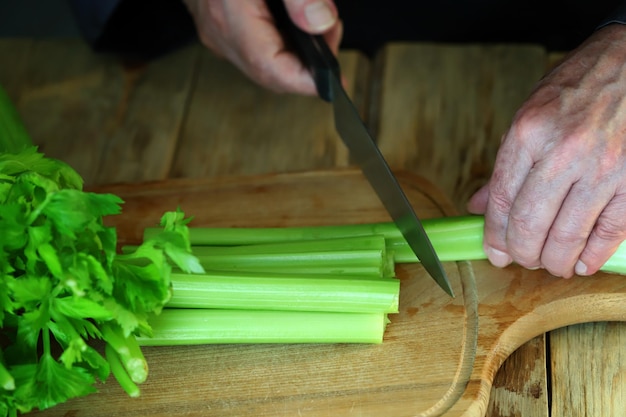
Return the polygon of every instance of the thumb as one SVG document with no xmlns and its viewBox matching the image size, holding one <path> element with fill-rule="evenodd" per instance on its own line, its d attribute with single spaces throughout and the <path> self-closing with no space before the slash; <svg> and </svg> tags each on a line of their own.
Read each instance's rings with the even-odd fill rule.
<svg viewBox="0 0 626 417">
<path fill-rule="evenodd" d="M 284 0 L 286 8 L 292 20 L 298 27 L 306 32 L 313 34 L 320 34 L 325 32 L 334 26 L 338 21 L 338 13 L 333 0 Z"/>
</svg>

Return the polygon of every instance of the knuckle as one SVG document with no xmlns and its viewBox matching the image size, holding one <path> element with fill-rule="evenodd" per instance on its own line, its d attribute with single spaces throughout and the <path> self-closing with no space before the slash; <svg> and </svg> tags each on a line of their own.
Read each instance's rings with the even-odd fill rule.
<svg viewBox="0 0 626 417">
<path fill-rule="evenodd" d="M 512 205 L 512 200 L 509 194 L 505 188 L 501 186 L 499 182 L 494 184 L 490 187 L 489 194 L 489 202 L 491 209 L 498 213 L 509 213 L 511 209 Z"/>
<path fill-rule="evenodd" d="M 524 106 L 515 114 L 514 122 L 511 127 L 511 134 L 515 137 L 525 141 L 538 136 L 541 132 L 545 130 L 547 125 L 551 123 L 551 119 L 543 107 L 533 106 Z"/>
<path fill-rule="evenodd" d="M 544 240 L 535 218 L 527 215 L 523 216 L 512 214 L 509 218 L 509 222 L 507 232 L 507 244 L 508 250 L 515 262 L 526 268 L 535 268 L 541 266 L 540 258 Z"/>
<path fill-rule="evenodd" d="M 594 230 L 595 235 L 601 240 L 606 241 L 612 241 L 623 240 L 626 236 L 626 228 L 623 220 L 619 219 L 601 218 L 597 223 Z"/>
<path fill-rule="evenodd" d="M 572 229 L 552 228 L 549 235 L 550 242 L 558 249 L 564 249 L 579 245 L 585 242 L 588 238 L 588 233 L 585 233 L 585 228 Z"/>
<path fill-rule="evenodd" d="M 512 212 L 509 217 L 509 235 L 516 240 L 536 240 L 541 232 L 540 225 L 536 216 L 529 213 L 520 214 Z"/>
</svg>

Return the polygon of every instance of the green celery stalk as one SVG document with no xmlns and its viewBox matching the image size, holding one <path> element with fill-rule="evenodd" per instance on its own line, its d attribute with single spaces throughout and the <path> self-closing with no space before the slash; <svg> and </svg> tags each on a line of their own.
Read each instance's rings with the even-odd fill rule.
<svg viewBox="0 0 626 417">
<path fill-rule="evenodd" d="M 383 235 L 386 240 L 387 252 L 393 256 L 393 261 L 397 263 L 419 262 L 395 225 L 390 222 L 369 224 L 263 228 L 220 228 L 202 227 L 190 228 L 190 240 L 192 245 L 242 245 L 267 242 L 288 242 L 300 239 L 305 240 L 320 238 L 334 238 L 354 236 L 366 236 L 370 234 Z M 483 239 L 484 217 L 476 215 L 465 215 L 421 220 L 424 228 L 441 261 L 455 261 L 488 259 L 483 249 Z M 621 274 L 626 274 L 626 240 L 601 268 L 602 271 Z M 157 232 L 158 228 L 149 228 L 144 232 L 149 236 Z"/>
<path fill-rule="evenodd" d="M 171 298 L 165 307 L 244 309 L 352 312 L 375 312 L 394 313 L 398 312 L 399 280 L 392 278 L 373 278 L 300 274 L 286 274 L 251 272 L 208 271 L 204 274 L 171 273 L 171 278 L 173 289 Z"/>
<path fill-rule="evenodd" d="M 227 246 L 261 244 L 283 242 L 297 242 L 324 239 L 329 239 L 349 237 L 381 235 L 386 238 L 401 235 L 394 223 L 374 223 L 370 224 L 315 226 L 293 227 L 278 227 L 262 228 L 252 227 L 248 228 L 226 227 L 189 227 L 189 238 L 192 246 Z M 144 240 L 155 235 L 162 229 L 156 227 L 144 228 Z"/>
<path fill-rule="evenodd" d="M 483 247 L 483 238 L 484 218 L 480 216 L 457 216 L 423 220 L 424 228 L 430 238 L 431 242 L 441 261 L 454 261 L 486 259 Z M 398 234 L 387 239 L 387 250 L 393 252 L 395 263 L 406 263 L 419 262 L 416 256 L 402 236 Z"/>
<path fill-rule="evenodd" d="M 122 388 L 131 398 L 136 398 L 140 396 L 140 390 L 139 388 L 129 375 L 118 353 L 110 344 L 105 344 L 105 353 L 107 361 L 111 367 L 111 371 Z"/>
<path fill-rule="evenodd" d="M 312 240 L 282 243 L 231 246 L 192 246 L 192 252 L 199 260 L 204 269 L 241 271 L 278 272 L 325 273 L 336 275 L 343 274 L 348 275 L 381 276 L 390 277 L 394 275 L 393 261 L 387 257 L 386 242 L 384 237 L 379 235 Z"/>
<path fill-rule="evenodd" d="M 189 345 L 196 344 L 259 343 L 368 343 L 377 344 L 382 342 L 384 331 L 388 320 L 385 313 L 348 313 L 297 311 L 284 311 L 201 309 L 164 309 L 160 314 L 151 318 L 150 323 L 153 329 L 152 337 L 147 338 L 141 337 L 136 340 L 143 346 Z"/>
<path fill-rule="evenodd" d="M 131 380 L 136 383 L 143 383 L 147 379 L 148 369 L 148 365 L 142 351 L 141 351 L 134 335 L 124 336 L 122 330 L 118 325 L 106 323 L 101 325 L 102 335 L 108 346 L 116 352 L 118 358 L 128 374 Z"/>
<path fill-rule="evenodd" d="M 205 269 L 214 270 L 249 271 L 247 272 L 301 273 L 339 275 L 360 275 L 366 277 L 393 277 L 395 273 L 393 258 L 387 255 L 386 241 L 383 235 L 373 235 L 277 243 L 271 243 L 231 246 L 192 246 L 191 251 Z M 126 246 L 121 249 L 126 253 L 133 252 L 135 246 Z"/>
<path fill-rule="evenodd" d="M 18 153 L 28 147 L 33 146 L 32 141 L 26 130 L 18 113 L 5 90 L 0 85 L 0 153 Z"/>
</svg>

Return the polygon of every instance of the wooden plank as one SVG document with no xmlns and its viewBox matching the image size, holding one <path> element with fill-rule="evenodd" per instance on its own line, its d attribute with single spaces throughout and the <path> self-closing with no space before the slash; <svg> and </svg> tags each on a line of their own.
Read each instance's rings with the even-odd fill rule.
<svg viewBox="0 0 626 417">
<path fill-rule="evenodd" d="M 626 325 L 622 322 L 599 322 L 571 326 L 550 332 L 550 347 L 552 374 L 552 415 L 586 417 L 599 416 L 614 417 L 623 416 L 626 409 Z"/>
<path fill-rule="evenodd" d="M 33 40 L 29 53 L 20 73 L 6 76 L 19 111 L 35 143 L 48 155 L 68 162 L 82 175 L 87 185 L 112 182 L 162 179 L 167 174 L 184 112 L 197 51 L 194 47 L 176 52 L 144 66 L 128 66 L 111 56 L 95 54 L 81 40 L 75 39 Z"/>
<path fill-rule="evenodd" d="M 486 416 L 496 417 L 503 416 L 521 416 L 546 417 L 550 416 L 548 404 L 550 396 L 546 375 L 546 356 L 545 335 L 541 335 L 534 338 L 520 347 L 507 358 L 496 374 L 491 392 L 491 396 L 487 410 Z"/>
<path fill-rule="evenodd" d="M 202 55 L 197 84 L 193 92 L 188 116 L 183 127 L 181 140 L 171 173 L 171 177 L 206 177 L 230 174 L 254 174 L 346 166 L 349 162 L 348 153 L 335 131 L 331 106 L 318 98 L 272 93 L 254 84 L 229 63 L 206 51 Z M 352 51 L 345 51 L 340 54 L 340 62 L 348 83 L 347 90 L 355 99 L 362 98 L 369 67 L 367 60 L 359 53 Z"/>
<path fill-rule="evenodd" d="M 462 212 L 470 195 L 489 178 L 497 149 L 514 113 L 544 71 L 546 56 L 544 49 L 537 46 L 407 44 L 409 43 L 389 44 L 381 53 L 380 96 L 375 102 L 378 106 L 377 134 L 381 150 L 392 167 L 409 169 L 431 180 L 446 192 Z"/>
<path fill-rule="evenodd" d="M 372 123 L 376 128 L 380 148 L 391 165 L 416 172 L 438 185 L 452 200 L 459 211 L 464 211 L 466 202 L 473 192 L 489 179 L 502 134 L 506 132 L 512 116 L 545 71 L 547 59 L 545 50 L 537 46 L 509 46 L 413 44 L 400 43 L 387 45 L 377 59 L 374 79 L 380 83 L 374 87 Z M 529 343 L 518 348 L 496 376 L 491 394 L 487 415 L 548 415 L 547 377 L 544 352 L 540 347 L 545 345 L 545 335 L 540 335 Z M 541 395 L 528 387 L 545 387 Z"/>
<path fill-rule="evenodd" d="M 565 280 L 551 277 L 543 270 L 530 271 L 517 266 L 496 269 L 486 261 L 444 263 L 458 297 L 449 298 L 416 262 L 395 265 L 401 288 L 399 314 L 391 314 L 383 344 L 355 344 L 213 345 L 154 347 L 144 349 L 151 369 L 140 398 L 130 400 L 114 380 L 99 386 L 101 393 L 76 399 L 37 415 L 88 417 L 193 415 L 200 416 L 372 416 L 412 416 L 483 417 L 495 372 L 514 349 L 538 334 L 561 326 L 593 320 L 626 320 L 626 282 L 621 275 L 602 274 Z M 210 225 L 228 227 L 320 225 L 386 221 L 390 218 L 362 175 L 357 169 L 222 178 L 178 179 L 140 184 L 125 184 L 95 188 L 101 192 L 114 192 L 126 201 L 124 214 L 108 218 L 123 240 L 130 242 L 140 240 L 142 228 L 155 223 L 165 211 L 177 205 L 194 218 L 192 226 Z M 424 179 L 405 172 L 396 172 L 401 185 L 407 190 L 407 196 L 424 218 L 443 216 L 454 209 L 445 196 Z M 522 396 L 540 397 L 546 386 L 533 381 L 527 386 L 518 384 L 517 377 L 525 377 L 525 363 L 515 364 L 508 384 Z M 525 414 L 507 414 L 508 409 L 499 408 L 500 416 Z M 543 353 L 543 344 L 534 344 L 536 349 Z"/>
</svg>

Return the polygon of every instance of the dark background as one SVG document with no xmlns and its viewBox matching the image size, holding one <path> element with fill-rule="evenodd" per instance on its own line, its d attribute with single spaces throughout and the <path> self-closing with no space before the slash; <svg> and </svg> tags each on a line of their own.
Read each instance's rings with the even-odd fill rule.
<svg viewBox="0 0 626 417">
<path fill-rule="evenodd" d="M 345 27 L 343 48 L 359 49 L 372 56 L 380 46 L 387 42 L 396 40 L 447 42 L 511 42 L 544 44 L 549 50 L 570 50 L 584 40 L 594 29 L 620 2 L 615 0 L 579 1 L 528 0 L 512 2 L 504 0 L 483 0 L 463 1 L 445 0 L 431 1 L 409 0 L 336 0 Z M 123 5 L 115 14 L 106 30 L 94 46 L 97 50 L 137 56 L 150 59 L 193 40 L 195 32 L 190 18 L 180 0 L 124 0 Z M 0 0 L 0 36 L 76 37 L 81 35 L 67 0 Z"/>
</svg>

